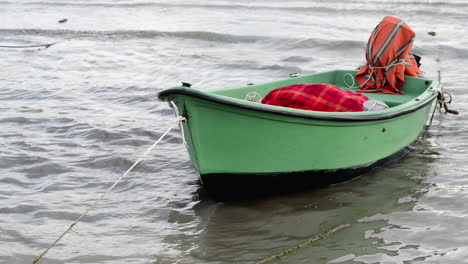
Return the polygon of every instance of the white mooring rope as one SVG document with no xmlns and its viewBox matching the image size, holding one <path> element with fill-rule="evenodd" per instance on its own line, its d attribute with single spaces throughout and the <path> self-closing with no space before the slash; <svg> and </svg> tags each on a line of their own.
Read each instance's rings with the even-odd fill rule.
<svg viewBox="0 0 468 264">
<path fill-rule="evenodd" d="M 371 73 L 368 74 L 368 77 L 364 83 L 360 85 L 358 83 L 358 86 L 354 86 L 356 82 L 355 79 L 355 78 L 352 74 L 348 73 L 344 74 L 343 79 L 344 84 L 349 88 L 352 89 L 356 89 L 364 87 L 364 85 L 368 83 L 373 77 L 374 69 L 385 69 L 399 65 L 405 62 L 404 60 L 385 66 L 379 67 L 368 64 L 366 65 L 371 69 Z M 349 84 L 346 79 L 346 77 L 351 77 L 352 84 Z"/>
<path fill-rule="evenodd" d="M 34 264 L 38 263 L 48 252 L 52 248 L 70 231 L 71 231 L 74 226 L 79 222 L 92 210 L 104 199 L 121 180 L 126 176 L 142 161 L 143 161 L 146 156 L 173 128 L 181 122 L 184 122 L 186 117 L 178 116 L 174 122 L 158 140 L 138 159 L 121 177 L 117 179 L 115 183 L 106 190 L 85 212 L 66 229 L 53 243 L 32 262 Z"/>
</svg>

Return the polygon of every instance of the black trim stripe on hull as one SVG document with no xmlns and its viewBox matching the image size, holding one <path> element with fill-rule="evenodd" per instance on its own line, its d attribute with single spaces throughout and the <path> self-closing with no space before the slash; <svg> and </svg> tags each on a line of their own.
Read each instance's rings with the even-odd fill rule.
<svg viewBox="0 0 468 264">
<path fill-rule="evenodd" d="M 416 140 L 399 151 L 385 158 L 371 163 L 353 167 L 331 170 L 309 171 L 292 172 L 252 173 L 222 173 L 204 174 L 200 175 L 201 180 L 204 188 L 212 198 L 219 201 L 230 200 L 248 199 L 284 193 L 292 193 L 344 182 L 352 180 L 384 166 L 398 161 L 410 152 L 414 150 L 416 145 L 420 141 Z"/>
<path fill-rule="evenodd" d="M 173 88 L 162 91 L 158 95 L 158 99 L 164 101 L 168 96 L 179 95 L 192 97 L 223 105 L 226 105 L 254 111 L 263 112 L 273 114 L 317 120 L 352 122 L 373 121 L 386 120 L 413 113 L 432 103 L 437 96 L 437 93 L 435 93 L 425 101 L 413 107 L 401 111 L 382 114 L 372 115 L 341 116 L 327 116 L 302 113 L 297 113 L 286 111 L 279 109 L 271 109 L 258 106 L 248 105 L 224 99 L 219 98 L 198 92 L 177 88 Z"/>
</svg>

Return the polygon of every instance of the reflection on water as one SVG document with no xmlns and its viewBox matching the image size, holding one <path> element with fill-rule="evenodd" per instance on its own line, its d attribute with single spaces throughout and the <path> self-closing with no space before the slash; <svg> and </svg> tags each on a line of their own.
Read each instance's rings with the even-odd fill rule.
<svg viewBox="0 0 468 264">
<path fill-rule="evenodd" d="M 388 229 L 397 229 L 401 227 L 388 222 L 390 217 L 403 214 L 411 214 L 419 199 L 427 193 L 430 185 L 424 182 L 428 172 L 428 163 L 435 159 L 422 155 L 426 147 L 421 143 L 417 150 L 404 159 L 349 182 L 314 190 L 261 199 L 253 201 L 233 202 L 208 206 L 213 210 L 207 217 L 203 200 L 195 208 L 196 213 L 200 212 L 206 227 L 200 234 L 198 246 L 193 255 L 207 263 L 226 262 L 249 263 L 263 259 L 299 244 L 319 233 L 323 233 L 339 225 L 350 224 L 353 228 L 346 228 L 328 238 L 285 258 L 283 263 L 299 263 L 304 260 L 314 263 L 325 263 L 339 257 L 354 254 L 357 261 L 363 261 L 375 255 L 384 254 L 397 255 L 399 249 L 413 246 L 399 241 L 385 241 L 376 235 Z M 419 175 L 412 175 L 417 167 Z"/>
</svg>

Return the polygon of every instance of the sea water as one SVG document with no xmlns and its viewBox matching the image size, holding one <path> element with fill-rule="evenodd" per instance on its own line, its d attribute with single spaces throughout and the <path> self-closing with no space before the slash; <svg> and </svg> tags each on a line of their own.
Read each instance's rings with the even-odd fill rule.
<svg viewBox="0 0 468 264">
<path fill-rule="evenodd" d="M 0 48 L 0 263 L 30 263 L 46 248 L 172 124 L 174 116 L 167 104 L 157 100 L 157 92 L 183 82 L 193 83 L 193 88 L 206 91 L 286 78 L 292 73 L 306 74 L 335 69 L 354 69 L 365 61 L 364 51 L 369 34 L 384 16 L 393 15 L 405 20 L 417 34 L 413 51 L 422 57 L 422 68 L 428 78 L 437 79 L 439 70 L 446 90 L 454 96 L 452 107 L 461 112 L 456 117 L 437 112 L 427 137 L 405 158 L 349 182 L 303 192 L 234 202 L 215 202 L 206 194 L 183 146 L 180 132 L 175 130 L 93 211 L 47 254 L 41 263 L 254 263 L 298 245 L 341 224 L 347 227 L 275 262 L 285 263 L 468 263 L 468 183 L 468 140 L 466 80 L 468 49 L 468 3 L 464 1 L 369 0 L 251 1 L 78 0 L 0 1 L 0 45 L 29 45 L 57 43 L 49 48 L 18 49 Z"/>
</svg>

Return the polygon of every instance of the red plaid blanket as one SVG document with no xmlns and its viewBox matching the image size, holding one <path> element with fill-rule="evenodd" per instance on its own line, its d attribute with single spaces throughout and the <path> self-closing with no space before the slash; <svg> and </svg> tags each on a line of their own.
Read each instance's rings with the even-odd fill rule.
<svg viewBox="0 0 468 264">
<path fill-rule="evenodd" d="M 306 110 L 333 112 L 352 112 L 363 111 L 363 103 L 369 99 L 364 95 L 355 93 L 341 89 L 340 88 L 330 84 L 297 84 L 275 89 L 270 92 L 262 101 L 262 103 L 271 105 L 287 107 Z"/>
</svg>

